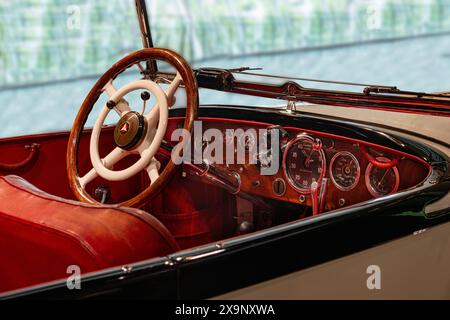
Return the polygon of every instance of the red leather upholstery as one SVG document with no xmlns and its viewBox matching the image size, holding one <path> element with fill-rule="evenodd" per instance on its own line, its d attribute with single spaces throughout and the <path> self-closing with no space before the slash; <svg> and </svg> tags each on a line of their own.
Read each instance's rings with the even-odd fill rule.
<svg viewBox="0 0 450 320">
<path fill-rule="evenodd" d="M 97 207 L 49 195 L 33 186 L 18 176 L 0 176 L 0 292 L 7 291 L 67 277 L 67 266 L 78 265 L 84 273 L 143 260 L 172 253 L 180 249 L 170 233 L 156 218 L 141 210 L 113 206 Z"/>
</svg>

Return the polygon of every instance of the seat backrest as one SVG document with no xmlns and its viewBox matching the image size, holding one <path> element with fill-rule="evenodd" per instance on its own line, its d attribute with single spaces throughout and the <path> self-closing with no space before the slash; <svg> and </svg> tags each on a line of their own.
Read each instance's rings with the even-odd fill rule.
<svg viewBox="0 0 450 320">
<path fill-rule="evenodd" d="M 79 266 L 82 273 L 118 266 L 172 253 L 180 249 L 168 230 L 153 216 L 141 210 L 111 206 L 98 207 L 49 195 L 33 186 L 18 176 L 2 176 L 0 180 L 0 292 L 7 291 L 68 277 L 67 268 L 72 265 Z"/>
</svg>

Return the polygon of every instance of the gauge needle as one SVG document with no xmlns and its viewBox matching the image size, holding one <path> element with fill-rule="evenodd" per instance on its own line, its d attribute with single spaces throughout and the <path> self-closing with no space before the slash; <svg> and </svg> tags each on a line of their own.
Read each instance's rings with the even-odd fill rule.
<svg viewBox="0 0 450 320">
<path fill-rule="evenodd" d="M 308 167 L 309 167 L 309 166 L 311 159 L 312 154 L 314 150 L 312 149 L 309 155 L 305 161 L 305 166 Z"/>
<path fill-rule="evenodd" d="M 380 186 L 380 185 L 383 181 L 386 176 L 387 172 L 388 174 L 389 169 L 387 169 L 384 174 L 380 180 L 377 185 L 378 189 Z"/>
<path fill-rule="evenodd" d="M 352 159 L 344 169 L 344 173 L 348 174 L 347 175 L 351 173 L 351 166 L 353 162 L 353 159 Z"/>
</svg>

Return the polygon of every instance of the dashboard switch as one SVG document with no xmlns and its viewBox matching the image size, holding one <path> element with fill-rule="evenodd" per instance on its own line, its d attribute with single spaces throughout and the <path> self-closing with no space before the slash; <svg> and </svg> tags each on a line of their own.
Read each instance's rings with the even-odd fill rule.
<svg viewBox="0 0 450 320">
<path fill-rule="evenodd" d="M 273 180 L 272 188 L 274 193 L 274 194 L 278 196 L 282 196 L 285 194 L 286 190 L 286 184 L 284 180 L 280 178 Z"/>
</svg>

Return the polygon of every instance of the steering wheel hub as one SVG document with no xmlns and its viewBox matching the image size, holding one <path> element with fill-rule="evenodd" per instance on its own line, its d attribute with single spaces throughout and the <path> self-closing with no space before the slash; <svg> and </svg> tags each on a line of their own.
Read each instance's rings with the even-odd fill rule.
<svg viewBox="0 0 450 320">
<path fill-rule="evenodd" d="M 127 150 L 134 148 L 139 142 L 141 142 L 146 133 L 147 125 L 144 117 L 137 112 L 133 111 L 130 111 L 123 116 L 118 122 L 115 128 L 114 133 L 114 140 L 116 145 L 120 148 Z"/>
</svg>

